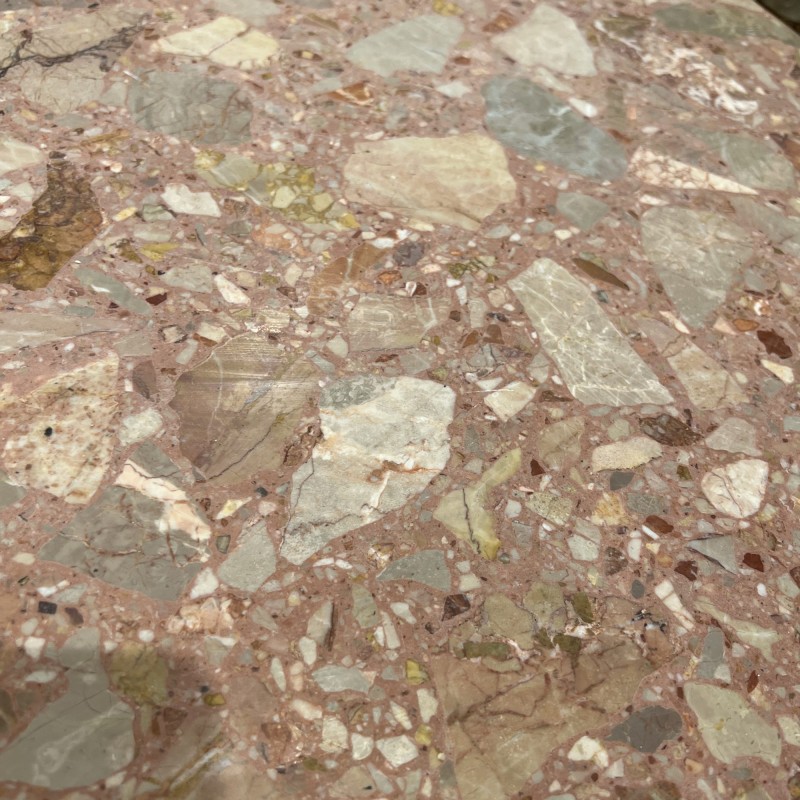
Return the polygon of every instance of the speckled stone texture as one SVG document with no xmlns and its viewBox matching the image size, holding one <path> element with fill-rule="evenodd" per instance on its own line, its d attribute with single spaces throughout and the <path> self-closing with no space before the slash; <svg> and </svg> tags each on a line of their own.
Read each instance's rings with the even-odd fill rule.
<svg viewBox="0 0 800 800">
<path fill-rule="evenodd" d="M 795 2 L 769 0 L 788 26 L 748 0 L 421 0 L 375 3 L 335 0 L 0 1 L 0 715 L 0 798 L 22 800 L 779 800 L 800 797 L 800 628 L 800 414 L 796 374 L 800 311 L 800 40 Z"/>
</svg>

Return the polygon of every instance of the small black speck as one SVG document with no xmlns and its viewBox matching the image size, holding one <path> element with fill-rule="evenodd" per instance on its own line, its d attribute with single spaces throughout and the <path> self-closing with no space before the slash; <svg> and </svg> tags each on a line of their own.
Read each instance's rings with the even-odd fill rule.
<svg viewBox="0 0 800 800">
<path fill-rule="evenodd" d="M 48 426 L 44 431 L 45 438 L 46 437 L 51 437 L 54 432 L 53 428 Z"/>
<path fill-rule="evenodd" d="M 256 495 L 260 497 L 264 497 L 268 495 L 268 490 L 263 487 L 257 487 L 255 491 Z"/>
<path fill-rule="evenodd" d="M 52 602 L 46 601 L 39 601 L 38 606 L 38 612 L 42 614 L 55 614 L 58 608 L 57 604 Z"/>
<path fill-rule="evenodd" d="M 200 686 L 200 692 L 203 694 L 207 693 L 210 689 L 211 688 L 207 685 L 204 685 Z"/>
</svg>

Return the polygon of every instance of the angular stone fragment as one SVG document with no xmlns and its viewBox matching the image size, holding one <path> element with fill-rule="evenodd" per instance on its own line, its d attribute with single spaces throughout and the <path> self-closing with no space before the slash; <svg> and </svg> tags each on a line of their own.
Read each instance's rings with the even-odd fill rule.
<svg viewBox="0 0 800 800">
<path fill-rule="evenodd" d="M 0 140 L 0 177 L 11 171 L 37 165 L 45 159 L 45 153 L 38 148 L 7 136 L 2 136 Z"/>
<path fill-rule="evenodd" d="M 433 672 L 448 728 L 459 791 L 464 800 L 509 800 L 517 795 L 554 749 L 576 736 L 604 725 L 609 716 L 630 703 L 641 680 L 654 669 L 632 641 L 618 636 L 601 635 L 595 639 L 593 653 L 578 653 L 572 666 L 569 654 L 543 662 L 525 663 L 519 672 L 496 673 L 481 664 L 444 655 L 433 659 Z"/>
<path fill-rule="evenodd" d="M 674 30 L 687 31 L 729 39 L 736 39 L 749 36 L 769 38 L 774 38 L 795 46 L 800 46 L 800 37 L 789 28 L 769 16 L 746 9 L 723 4 L 708 8 L 695 6 L 688 3 L 678 3 L 655 11 L 654 15 L 663 25 Z"/>
<path fill-rule="evenodd" d="M 768 662 L 774 663 L 775 659 L 772 653 L 772 646 L 780 640 L 780 633 L 773 629 L 765 628 L 749 620 L 738 619 L 724 611 L 715 607 L 711 602 L 701 597 L 695 601 L 694 607 L 696 611 L 708 614 L 715 619 L 722 625 L 731 628 L 739 639 L 746 644 L 759 650 Z"/>
<path fill-rule="evenodd" d="M 312 674 L 312 678 L 322 690 L 328 693 L 350 691 L 367 694 L 372 686 L 372 680 L 362 671 L 356 668 L 337 665 L 328 665 L 315 670 Z"/>
<path fill-rule="evenodd" d="M 23 397 L 0 398 L 4 425 L 11 429 L 2 451 L 2 463 L 16 483 L 47 491 L 71 504 L 86 504 L 100 485 L 110 462 L 114 436 L 113 423 L 117 410 L 117 388 L 118 358 L 113 354 L 103 359 L 51 378 Z"/>
<path fill-rule="evenodd" d="M 724 216 L 712 212 L 679 207 L 662 207 L 649 210 L 642 216 L 642 240 L 647 257 L 651 260 L 667 293 L 683 319 L 691 326 L 701 326 L 724 299 L 739 270 L 752 255 L 753 250 L 747 233 Z"/>
<path fill-rule="evenodd" d="M 706 445 L 712 449 L 734 453 L 741 453 L 752 456 L 761 456 L 761 451 L 757 448 L 756 429 L 749 423 L 739 418 L 731 417 L 722 422 L 716 430 L 705 439 Z"/>
<path fill-rule="evenodd" d="M 540 459 L 552 470 L 562 469 L 567 462 L 579 458 L 581 451 L 581 439 L 585 426 L 585 420 L 581 417 L 575 417 L 550 424 L 541 431 L 538 443 L 538 451 Z"/>
<path fill-rule="evenodd" d="M 242 591 L 255 593 L 274 572 L 276 565 L 276 556 L 275 549 L 264 522 L 259 522 L 243 531 L 236 543 L 234 550 L 229 554 L 217 571 L 217 575 L 222 583 Z"/>
<path fill-rule="evenodd" d="M 697 683 L 687 683 L 684 688 L 687 703 L 697 718 L 699 731 L 711 755 L 726 764 L 731 764 L 739 758 L 758 758 L 774 767 L 778 766 L 782 749 L 780 736 L 777 729 L 766 722 L 738 692 L 716 686 Z"/>
<path fill-rule="evenodd" d="M 104 272 L 86 267 L 80 267 L 73 273 L 81 284 L 101 295 L 107 295 L 109 300 L 128 311 L 144 316 L 152 316 L 152 307 L 141 297 L 137 295 L 127 286 L 122 282 Z"/>
<path fill-rule="evenodd" d="M 50 314 L 10 311 L 0 313 L 0 353 L 13 352 L 29 347 L 35 347 L 52 342 L 74 337 L 80 337 L 98 333 L 124 331 L 129 329 L 129 323 L 118 319 L 85 318 Z"/>
<path fill-rule="evenodd" d="M 532 492 L 527 500 L 526 504 L 528 508 L 548 521 L 558 525 L 564 525 L 568 520 L 572 512 L 574 501 L 569 498 L 558 496 L 546 491 L 538 492 Z"/>
<path fill-rule="evenodd" d="M 77 253 L 94 239 L 102 224 L 102 213 L 90 183 L 61 153 L 52 157 L 47 167 L 47 185 L 43 193 L 34 201 L 32 209 L 22 217 L 14 230 L 0 240 L 0 283 L 9 283 L 19 289 L 32 290 L 47 286 L 55 274 Z"/>
<path fill-rule="evenodd" d="M 161 196 L 165 203 L 173 212 L 203 216 L 220 217 L 221 212 L 216 202 L 209 192 L 193 192 L 184 184 L 168 184 Z"/>
<path fill-rule="evenodd" d="M 630 166 L 633 174 L 644 182 L 654 186 L 695 190 L 708 190 L 744 194 L 758 194 L 753 188 L 662 154 L 640 147 L 633 155 Z"/>
<path fill-rule="evenodd" d="M 754 227 L 765 235 L 771 243 L 785 253 L 800 258 L 800 217 L 794 216 L 785 216 L 778 211 L 749 198 L 737 197 L 730 200 L 736 211 L 737 216 L 743 224 Z"/>
<path fill-rule="evenodd" d="M 266 67 L 279 48 L 278 42 L 273 38 L 259 31 L 253 30 L 248 31 L 248 26 L 240 20 L 229 16 L 220 16 L 210 22 L 185 31 L 179 32 L 158 40 L 157 45 L 162 52 L 199 58 L 206 58 L 215 63 L 244 70 L 252 70 Z"/>
<path fill-rule="evenodd" d="M 57 654 L 67 678 L 67 690 L 57 700 L 47 705 L 0 754 L 0 773 L 4 781 L 16 781 L 48 789 L 53 792 L 89 785 L 109 777 L 125 767 L 133 758 L 135 751 L 133 709 L 109 690 L 109 682 L 100 660 L 100 635 L 96 628 L 84 628 L 69 638 Z"/>
<path fill-rule="evenodd" d="M 534 647 L 534 621 L 532 615 L 527 611 L 519 607 L 509 598 L 501 594 L 492 594 L 487 597 L 484 604 L 484 611 L 486 615 L 487 625 L 495 635 L 515 641 L 519 647 L 526 651 Z"/>
<path fill-rule="evenodd" d="M 521 451 L 516 449 L 503 455 L 472 485 L 452 491 L 443 497 L 434 513 L 434 518 L 443 524 L 460 538 L 471 545 L 475 551 L 488 560 L 495 559 L 501 544 L 495 533 L 493 516 L 486 508 L 491 490 L 508 480 L 518 471 L 521 465 Z"/>
<path fill-rule="evenodd" d="M 402 377 L 396 379 L 358 376 L 337 381 L 324 389 L 320 402 L 320 420 L 322 439 L 315 447 L 310 460 L 296 471 L 292 481 L 291 516 L 284 534 L 281 555 L 293 564 L 300 564 L 334 539 L 376 520 L 403 505 L 422 490 L 446 465 L 450 453 L 448 427 L 453 418 L 455 396 L 451 389 L 431 381 Z"/>
<path fill-rule="evenodd" d="M 0 74 L 9 76 L 20 88 L 29 101 L 40 104 L 52 113 L 65 113 L 100 97 L 105 88 L 105 79 L 116 60 L 129 48 L 141 28 L 142 12 L 119 5 L 112 5 L 86 14 L 72 13 L 54 24 L 48 24 L 44 19 L 31 30 L 20 24 L 12 34 L 5 33 L 0 49 Z"/>
<path fill-rule="evenodd" d="M 557 211 L 582 230 L 588 230 L 609 213 L 610 207 L 606 203 L 591 196 L 572 192 L 559 192 L 556 202 Z"/>
<path fill-rule="evenodd" d="M 207 77 L 202 73 L 187 69 L 179 72 L 146 71 L 131 86 L 128 93 L 128 108 L 135 124 L 145 129 L 189 140 L 201 144 L 239 144 L 250 138 L 251 103 L 236 84 Z"/>
<path fill-rule="evenodd" d="M 524 66 L 541 66 L 554 71 L 577 76 L 592 76 L 596 74 L 592 49 L 572 19 L 552 6 L 543 3 L 537 5 L 532 15 L 525 22 L 492 38 L 492 43 L 506 55 Z"/>
<path fill-rule="evenodd" d="M 791 162 L 780 153 L 777 146 L 768 140 L 762 140 L 740 134 L 732 134 L 719 131 L 707 131 L 692 129 L 692 134 L 715 149 L 720 159 L 728 166 L 736 180 L 745 185 L 757 189 L 792 190 L 795 185 L 794 169 Z"/>
<path fill-rule="evenodd" d="M 620 179 L 627 169 L 627 160 L 624 149 L 612 136 L 592 125 L 549 92 L 524 78 L 496 77 L 483 85 L 482 92 L 486 105 L 486 124 L 492 134 L 504 145 L 533 160 L 545 161 L 582 176 L 599 181 Z"/>
<path fill-rule="evenodd" d="M 378 577 L 378 581 L 391 581 L 404 580 L 417 582 L 443 592 L 451 591 L 451 578 L 443 552 L 439 550 L 426 550 L 403 557 L 391 562 Z"/>
<path fill-rule="evenodd" d="M 687 547 L 717 563 L 729 572 L 738 574 L 734 536 L 715 536 L 708 538 L 695 540 L 687 543 Z"/>
<path fill-rule="evenodd" d="M 424 336 L 446 318 L 450 305 L 447 298 L 413 298 L 376 295 L 362 295 L 347 319 L 347 329 L 351 352 L 360 352 L 372 350 L 412 348 L 419 345 Z"/>
<path fill-rule="evenodd" d="M 739 519 L 751 516 L 757 512 L 761 505 L 766 489 L 769 467 L 767 462 L 757 459 L 744 459 L 721 467 L 716 468 L 702 477 L 701 486 L 708 501 L 720 512 Z"/>
<path fill-rule="evenodd" d="M 485 396 L 484 401 L 500 420 L 507 421 L 521 411 L 533 398 L 535 394 L 533 387 L 523 381 L 513 381 L 502 388 Z"/>
<path fill-rule="evenodd" d="M 428 14 L 389 26 L 355 43 L 347 52 L 347 59 L 353 64 L 376 73 L 383 77 L 390 77 L 394 72 L 403 71 L 440 74 L 443 70 L 451 51 L 458 41 L 464 29 L 463 24 L 455 18 L 432 14 Z"/>
<path fill-rule="evenodd" d="M 343 168 L 346 180 L 345 195 L 352 201 L 384 208 L 421 220 L 476 230 L 483 219 L 493 213 L 498 207 L 515 199 L 516 185 L 508 170 L 506 157 L 501 146 L 486 136 L 471 133 L 440 138 L 411 137 L 359 143 Z"/>
<path fill-rule="evenodd" d="M 665 351 L 669 363 L 683 385 L 692 403 L 700 409 L 709 410 L 739 405 L 746 402 L 747 398 L 733 377 L 714 360 L 690 341 L 684 340 Z"/>
<path fill-rule="evenodd" d="M 662 450 L 658 443 L 651 438 L 639 436 L 623 441 L 597 447 L 592 451 L 591 466 L 593 472 L 598 472 L 604 470 L 619 470 L 632 469 L 661 456 Z"/>
<path fill-rule="evenodd" d="M 571 393 L 583 403 L 622 406 L 648 403 L 662 405 L 672 402 L 672 396 L 660 383 L 656 376 L 609 320 L 587 287 L 550 259 L 538 259 L 534 264 L 508 283 L 533 323 L 547 353 L 556 363 Z"/>
<path fill-rule="evenodd" d="M 612 729 L 609 740 L 625 742 L 641 752 L 651 753 L 656 751 L 664 742 L 675 738 L 682 731 L 682 719 L 679 713 L 672 709 L 659 706 L 649 706 L 643 709 L 636 711 L 621 724 Z"/>
<path fill-rule="evenodd" d="M 282 464 L 296 429 L 303 422 L 311 423 L 313 416 L 313 402 L 317 392 L 317 372 L 314 366 L 301 355 L 286 351 L 259 334 L 245 334 L 217 347 L 209 358 L 179 377 L 171 405 L 181 420 L 179 433 L 182 451 L 205 476 L 207 480 L 226 485 L 247 479 L 261 471 L 276 469 Z"/>
</svg>

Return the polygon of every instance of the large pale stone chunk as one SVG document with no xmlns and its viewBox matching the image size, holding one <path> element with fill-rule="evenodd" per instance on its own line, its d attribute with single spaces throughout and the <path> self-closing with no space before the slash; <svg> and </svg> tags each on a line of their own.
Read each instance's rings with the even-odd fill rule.
<svg viewBox="0 0 800 800">
<path fill-rule="evenodd" d="M 647 256 L 651 261 L 669 297 L 684 320 L 691 325 L 700 327 L 725 298 L 726 294 L 739 270 L 752 254 L 752 247 L 746 232 L 725 217 L 713 212 L 680 207 L 652 208 L 642 216 L 642 240 Z"/>
<path fill-rule="evenodd" d="M 247 70 L 262 68 L 267 65 L 270 59 L 279 49 L 278 42 L 273 38 L 258 31 L 247 31 L 248 26 L 240 20 L 227 16 L 221 16 L 209 23 L 160 39 L 157 44 L 160 50 L 166 53 L 208 59 L 221 65 Z"/>
<path fill-rule="evenodd" d="M 605 470 L 622 470 L 633 469 L 661 456 L 662 452 L 661 446 L 650 437 L 640 436 L 623 441 L 597 447 L 592 453 L 591 462 L 593 473 Z"/>
<path fill-rule="evenodd" d="M 45 153 L 33 146 L 9 137 L 1 137 L 0 142 L 0 176 L 14 170 L 33 166 L 45 160 Z"/>
<path fill-rule="evenodd" d="M 117 388 L 118 356 L 111 354 L 105 358 L 54 377 L 39 386 L 23 397 L 0 400 L 4 421 L 12 426 L 12 431 L 3 448 L 2 463 L 17 484 L 44 490 L 72 504 L 87 503 L 99 486 L 109 466 L 114 435 L 112 425 L 117 412 Z"/>
<path fill-rule="evenodd" d="M 439 74 L 443 70 L 451 51 L 458 41 L 464 30 L 463 24 L 455 18 L 434 14 L 428 14 L 389 26 L 355 43 L 347 52 L 347 59 L 354 64 L 387 78 L 397 71 L 408 71 Z"/>
<path fill-rule="evenodd" d="M 93 784 L 123 769 L 133 758 L 135 751 L 133 726 L 134 713 L 131 707 L 110 691 L 108 678 L 101 664 L 99 651 L 100 637 L 97 629 L 84 628 L 69 638 L 57 654 L 67 680 L 67 689 L 59 698 L 42 709 L 0 755 L 0 773 L 5 781 L 16 781 L 42 787 L 52 792 Z"/>
<path fill-rule="evenodd" d="M 311 419 L 313 399 L 317 391 L 317 372 L 313 365 L 301 355 L 285 351 L 260 334 L 246 334 L 235 338 L 215 349 L 211 356 L 178 379 L 171 405 L 181 419 L 179 433 L 182 451 L 208 480 L 221 484 L 231 484 L 267 469 L 274 469 L 282 464 L 296 427 L 305 419 Z"/>
<path fill-rule="evenodd" d="M 752 456 L 758 456 L 762 454 L 758 448 L 756 430 L 751 424 L 744 420 L 734 417 L 730 417 L 722 422 L 718 428 L 705 439 L 706 445 L 712 449 L 735 453 L 741 453 Z"/>
<path fill-rule="evenodd" d="M 442 498 L 434 514 L 434 518 L 443 524 L 460 538 L 471 545 L 475 551 L 488 560 L 496 558 L 501 543 L 496 534 L 493 515 L 488 509 L 490 491 L 510 479 L 521 467 L 521 450 L 517 448 L 501 456 L 474 484 L 452 491 Z"/>
<path fill-rule="evenodd" d="M 347 328 L 351 352 L 386 349 L 403 349 L 417 346 L 425 335 L 445 318 L 450 306 L 448 298 L 415 298 L 374 295 L 362 295 L 347 319 Z"/>
<path fill-rule="evenodd" d="M 732 376 L 713 359 L 689 340 L 678 343 L 680 349 L 673 355 L 668 355 L 668 361 L 683 385 L 692 403 L 700 409 L 709 410 L 737 405 L 746 402 L 746 397 Z M 668 354 L 672 347 L 665 352 Z"/>
<path fill-rule="evenodd" d="M 721 513 L 740 519 L 751 516 L 757 512 L 761 505 L 766 489 L 769 467 L 767 462 L 757 459 L 743 459 L 725 466 L 717 468 L 706 474 L 701 481 L 701 487 L 708 501 Z"/>
<path fill-rule="evenodd" d="M 627 167 L 627 157 L 624 149 L 611 135 L 589 123 L 553 94 L 524 78 L 498 76 L 487 82 L 482 89 L 486 107 L 486 124 L 491 133 L 504 145 L 533 160 L 539 160 L 556 165 L 576 174 L 598 181 L 615 180 L 623 176 Z"/>
<path fill-rule="evenodd" d="M 672 402 L 672 396 L 660 383 L 657 377 L 605 315 L 586 286 L 573 277 L 561 266 L 549 259 L 540 259 L 509 283 L 534 325 L 546 352 L 557 364 L 564 380 L 575 398 L 586 404 L 604 404 L 617 407 L 647 403 L 662 405 Z"/>
<path fill-rule="evenodd" d="M 478 229 L 481 221 L 503 204 L 513 202 L 516 192 L 516 185 L 508 170 L 507 161 L 503 148 L 491 139 L 477 133 L 438 138 L 410 137 L 356 144 L 356 150 L 344 167 L 346 182 L 345 194 L 349 200 L 385 208 L 424 221 L 457 226 L 470 230 Z"/>
<path fill-rule="evenodd" d="M 577 76 L 592 76 L 596 74 L 592 50 L 575 23 L 571 18 L 549 5 L 540 4 L 526 21 L 506 32 L 495 36 L 492 41 L 495 46 L 508 56 L 524 66 L 542 66 L 554 71 Z"/>
<path fill-rule="evenodd" d="M 254 592 L 273 574 L 276 564 L 276 555 L 274 546 L 266 528 L 264 521 L 257 523 L 242 532 L 232 553 L 229 554 L 217 572 L 219 578 L 223 583 L 243 591 Z"/>
<path fill-rule="evenodd" d="M 711 685 L 695 683 L 687 683 L 684 688 L 686 701 L 696 716 L 700 733 L 711 755 L 726 764 L 731 764 L 738 758 L 754 757 L 778 767 L 781 751 L 781 740 L 777 729 L 770 725 L 735 691 Z"/>
<path fill-rule="evenodd" d="M 11 311 L 0 313 L 0 353 L 13 352 L 26 347 L 36 347 L 40 345 L 73 337 L 85 336 L 93 333 L 129 330 L 130 324 L 124 321 L 111 318 L 107 319 L 89 318 Z"/>
<path fill-rule="evenodd" d="M 293 564 L 300 564 L 334 539 L 383 517 L 386 513 L 401 507 L 413 496 L 421 492 L 446 464 L 450 454 L 448 426 L 453 420 L 455 396 L 452 390 L 435 382 L 405 377 L 393 379 L 366 375 L 340 380 L 324 389 L 320 402 L 320 422 L 323 439 L 315 446 L 311 459 L 297 470 L 293 478 L 291 496 L 291 516 L 284 535 L 280 554 Z"/>
</svg>

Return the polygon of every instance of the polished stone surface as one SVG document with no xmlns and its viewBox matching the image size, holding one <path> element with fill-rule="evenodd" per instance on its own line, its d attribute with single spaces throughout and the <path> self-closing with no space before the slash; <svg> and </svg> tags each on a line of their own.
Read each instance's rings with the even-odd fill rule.
<svg viewBox="0 0 800 800">
<path fill-rule="evenodd" d="M 798 333 L 800 329 L 800 35 L 748 0 L 596 0 L 592 3 L 431 0 L 412 4 L 301 0 L 128 1 L 0 0 L 0 613 L 0 796 L 14 800 L 384 800 L 778 800 L 800 796 L 797 615 L 800 592 Z"/>
</svg>

